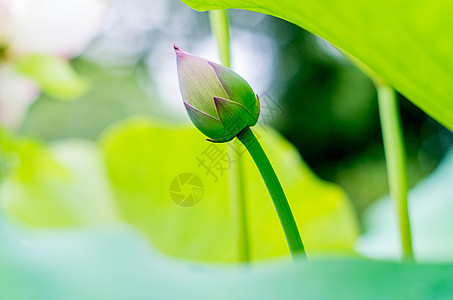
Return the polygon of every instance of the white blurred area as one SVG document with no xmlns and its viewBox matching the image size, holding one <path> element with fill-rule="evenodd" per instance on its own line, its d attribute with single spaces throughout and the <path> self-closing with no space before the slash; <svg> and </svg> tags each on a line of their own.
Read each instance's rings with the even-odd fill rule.
<svg viewBox="0 0 453 300">
<path fill-rule="evenodd" d="M 31 104 L 39 95 L 39 89 L 33 81 L 15 71 L 11 65 L 5 64 L 0 64 L 0 125 L 3 124 L 13 128 L 18 127 L 20 122 L 24 119 L 27 109 Z"/>
<path fill-rule="evenodd" d="M 4 18 L 2 22 L 3 43 L 8 45 L 13 55 L 21 55 L 29 53 L 55 55 L 70 58 L 82 52 L 93 37 L 98 31 L 104 20 L 103 15 L 107 9 L 107 5 L 101 0 L 1 0 L 2 14 Z"/>
<path fill-rule="evenodd" d="M 20 126 L 28 108 L 37 98 L 40 93 L 40 88 L 35 80 L 17 72 L 16 64 L 24 57 L 35 54 L 53 56 L 68 59 L 80 54 L 99 31 L 103 23 L 108 6 L 101 0 L 0 0 L 0 124 L 15 129 Z"/>
</svg>

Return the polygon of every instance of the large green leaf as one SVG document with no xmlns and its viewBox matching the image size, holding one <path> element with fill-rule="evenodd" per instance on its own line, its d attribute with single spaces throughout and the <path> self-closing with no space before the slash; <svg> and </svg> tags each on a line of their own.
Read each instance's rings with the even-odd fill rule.
<svg viewBox="0 0 453 300">
<path fill-rule="evenodd" d="M 0 131 L 0 157 L 3 163 L 3 179 L 0 186 L 0 206 L 6 216 L 12 216 L 28 224 L 41 227 L 46 226 L 61 226 L 82 225 L 113 222 L 117 220 L 110 187 L 99 149 L 90 142 L 78 140 L 70 140 L 47 147 L 33 141 L 23 138 L 16 138 Z"/>
<path fill-rule="evenodd" d="M 15 217 L 28 224 L 36 226 L 56 226 L 83 225 L 118 221 L 116 215 L 142 230 L 159 250 L 178 257 L 208 261 L 234 261 L 238 257 L 233 234 L 235 224 L 231 222 L 227 180 L 228 164 L 226 149 L 230 144 L 216 144 L 207 142 L 199 131 L 191 125 L 181 127 L 140 118 L 118 124 L 106 132 L 101 140 L 103 152 L 99 153 L 98 148 L 91 142 L 76 140 L 62 141 L 47 148 L 25 139 L 9 139 L 11 145 L 3 150 L 7 162 L 12 163 L 0 187 L 1 204 L 5 215 Z M 328 251 L 351 252 L 358 233 L 358 225 L 348 199 L 340 188 L 317 178 L 303 162 L 296 149 L 271 129 L 257 130 L 287 194 L 309 254 Z M 245 161 L 252 258 L 257 259 L 288 254 L 286 242 L 271 200 L 256 167 L 246 151 L 242 148 Z M 194 207 L 178 206 L 182 199 L 171 200 L 171 196 L 191 194 L 190 185 L 184 185 L 181 191 L 174 190 L 173 180 L 179 175 L 186 173 L 197 174 L 205 187 L 201 199 Z M 199 160 L 205 160 L 205 164 L 211 164 L 210 173 L 200 165 Z M 209 161 L 209 156 L 217 156 L 215 164 Z"/>
<path fill-rule="evenodd" d="M 114 228 L 52 231 L 45 233 L 23 232 L 6 224 L 0 215 L 0 299 L 28 300 L 37 299 L 55 300 L 106 299 L 110 300 L 139 299 L 328 299 L 453 299 L 453 265 L 428 265 L 402 264 L 351 259 L 313 259 L 309 262 L 297 260 L 294 264 L 281 261 L 266 262 L 252 268 L 248 267 L 189 264 L 179 260 L 171 260 L 152 251 L 143 238 L 134 231 L 123 228 Z"/>
<path fill-rule="evenodd" d="M 170 124 L 160 124 L 144 118 L 131 120 L 118 125 L 107 131 L 101 140 L 105 153 L 107 167 L 115 192 L 118 209 L 124 219 L 144 231 L 158 250 L 179 257 L 208 261 L 234 261 L 237 257 L 233 233 L 234 225 L 231 221 L 227 182 L 228 160 L 226 149 L 230 144 L 216 144 L 208 142 L 193 126 L 176 128 Z M 303 162 L 295 148 L 270 128 L 256 130 L 284 187 L 309 254 L 322 251 L 337 251 L 350 252 L 358 232 L 358 225 L 348 199 L 340 188 L 317 178 Z M 247 152 L 242 148 L 245 167 L 252 257 L 256 259 L 288 254 L 287 245 L 270 197 L 255 165 Z M 176 193 L 171 183 L 178 175 L 190 172 L 198 176 L 204 185 L 204 192 L 200 201 L 192 207 L 177 206 L 170 197 Z M 188 196 L 192 191 L 176 191 Z M 211 162 L 209 156 L 217 156 L 217 160 Z M 200 161 L 207 165 L 211 168 L 204 168 Z"/>
<path fill-rule="evenodd" d="M 332 0 L 283 0 L 279 1 L 269 0 L 182 0 L 196 10 L 235 8 L 245 9 L 273 15 L 289 21 L 321 37 L 350 54 L 367 66 L 383 79 L 392 85 L 414 103 L 449 129 L 453 129 L 453 57 L 453 44 L 451 40 L 453 33 L 453 19 L 451 15 L 453 8 L 453 2 L 445 0 L 386 0 L 382 1 L 376 0 L 365 1 L 349 0 L 338 1 Z"/>
</svg>

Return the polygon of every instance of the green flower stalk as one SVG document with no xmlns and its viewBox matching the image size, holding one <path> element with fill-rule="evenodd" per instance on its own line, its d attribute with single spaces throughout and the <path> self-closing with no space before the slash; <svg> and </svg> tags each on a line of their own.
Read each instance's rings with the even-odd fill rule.
<svg viewBox="0 0 453 300">
<path fill-rule="evenodd" d="M 215 142 L 228 142 L 236 136 L 248 150 L 259 170 L 274 203 L 281 224 L 291 253 L 293 257 L 297 254 L 305 256 L 305 250 L 293 215 L 281 185 L 264 151 L 250 128 L 257 123 L 260 111 L 259 99 L 245 80 L 233 71 L 225 67 L 189 53 L 174 45 L 177 58 L 177 65 L 180 89 L 185 106 L 191 120 L 200 131 L 208 137 L 208 141 Z"/>
</svg>

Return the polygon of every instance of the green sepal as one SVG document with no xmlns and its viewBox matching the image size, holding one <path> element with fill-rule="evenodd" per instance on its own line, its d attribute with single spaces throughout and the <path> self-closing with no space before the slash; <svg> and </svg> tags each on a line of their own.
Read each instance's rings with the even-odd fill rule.
<svg viewBox="0 0 453 300">
<path fill-rule="evenodd" d="M 250 120 L 251 116 L 247 109 L 241 104 L 237 102 L 225 99 L 218 97 L 214 97 L 214 101 L 217 111 L 219 119 L 222 124 L 224 128 L 232 137 L 236 136 L 239 132 L 247 126 Z"/>
<path fill-rule="evenodd" d="M 256 109 L 256 103 L 255 94 L 249 84 L 240 76 L 236 73 L 230 69 L 218 64 L 208 61 L 208 63 L 213 69 L 218 78 L 222 85 L 227 95 L 229 100 L 242 104 L 247 110 L 251 115 Z M 220 97 L 222 95 L 216 95 Z"/>
<path fill-rule="evenodd" d="M 184 104 L 190 118 L 194 125 L 205 135 L 211 139 L 217 141 L 217 140 L 221 141 L 229 138 L 229 134 L 224 128 L 221 122 L 217 119 L 207 114 L 192 106 L 184 100 Z"/>
<path fill-rule="evenodd" d="M 260 101 L 258 95 L 256 95 L 256 107 L 254 113 L 252 114 L 250 122 L 249 127 L 255 126 L 258 121 L 260 113 Z"/>
</svg>

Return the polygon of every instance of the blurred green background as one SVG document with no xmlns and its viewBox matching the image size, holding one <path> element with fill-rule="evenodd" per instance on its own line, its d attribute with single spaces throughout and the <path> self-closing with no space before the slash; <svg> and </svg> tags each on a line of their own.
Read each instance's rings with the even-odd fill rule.
<svg viewBox="0 0 453 300">
<path fill-rule="evenodd" d="M 359 215 L 374 201 L 388 193 L 385 163 L 377 111 L 376 93 L 372 82 L 325 41 L 290 23 L 271 17 L 238 10 L 230 10 L 233 68 L 248 80 L 263 101 L 267 113 L 260 121 L 273 126 L 295 145 L 308 165 L 322 178 L 342 186 L 351 199 Z M 172 42 L 196 54 L 218 60 L 215 42 L 210 32 L 207 14 L 195 12 L 178 1 L 135 1 L 113 1 L 111 14 L 100 35 L 91 44 L 86 52 L 72 61 L 75 70 L 90 84 L 87 92 L 77 99 L 62 101 L 44 93 L 31 107 L 19 132 L 23 135 L 45 141 L 54 141 L 70 137 L 94 139 L 109 125 L 124 118 L 136 115 L 149 115 L 156 119 L 187 122 L 180 99 L 176 79 L 176 67 L 171 46 Z M 402 120 L 408 156 L 409 182 L 411 187 L 433 170 L 446 151 L 453 143 L 453 135 L 400 95 Z"/>
<path fill-rule="evenodd" d="M 241 298 L 289 298 L 303 294 L 309 298 L 412 299 L 452 299 L 452 265 L 442 263 L 453 261 L 452 221 L 453 134 L 399 94 L 409 173 L 409 206 L 416 263 L 401 261 L 398 223 L 388 187 L 375 90 L 372 82 L 327 42 L 281 19 L 242 10 L 229 10 L 231 22 L 232 68 L 247 80 L 260 97 L 262 109 L 259 124 L 254 128 L 283 186 L 306 247 L 309 261 L 298 259 L 291 265 L 288 247 L 273 204 L 255 164 L 244 149 L 240 148 L 244 164 L 247 216 L 252 268 L 242 263 L 235 203 L 230 188 L 228 151 L 234 143 L 216 144 L 206 142 L 204 136 L 190 123 L 181 101 L 173 43 L 192 53 L 219 62 L 218 49 L 210 28 L 208 14 L 197 12 L 176 0 L 110 0 L 20 1 L 0 1 L 0 122 L 15 112 L 14 97 L 26 96 L 25 107 L 33 101 L 19 127 L 0 128 L 0 246 L 0 299 L 101 299 L 160 298 Z M 38 15 L 21 20 L 33 29 L 44 27 L 40 37 L 28 34 L 7 40 L 4 4 L 38 5 L 28 11 Z M 354 0 L 335 4 L 337 15 L 352 24 L 363 23 L 363 33 L 374 27 L 373 15 L 381 21 L 394 21 L 375 14 L 372 2 L 355 7 Z M 195 188 L 203 196 L 191 208 L 179 204 L 172 196 L 195 191 L 191 184 L 184 192 L 173 190 L 175 180 L 186 174 L 200 178 Z M 450 127 L 448 94 L 438 102 L 415 90 L 418 103 Z M 82 41 L 78 35 L 91 28 L 96 6 L 100 11 L 100 31 L 86 48 L 76 50 L 72 41 Z M 223 169 L 203 170 L 200 160 L 209 149 L 222 153 Z M 441 74 L 419 89 L 443 95 L 450 76 Z M 398 49 L 378 37 L 388 26 L 368 43 L 379 42 L 401 61 L 402 70 L 413 69 L 401 57 Z M 421 66 L 407 82 L 425 83 L 419 72 L 436 70 L 437 58 Z M 286 1 L 280 6 L 290 15 L 293 9 L 306 9 L 298 2 Z M 400 26 L 393 37 L 405 42 L 405 26 Z M 436 21 L 440 4 L 422 21 Z M 430 4 L 420 1 L 413 11 L 415 17 Z M 399 69 L 387 69 L 398 75 L 394 82 L 406 82 Z M 393 13 L 406 10 L 404 1 L 396 2 Z M 381 52 L 373 51 L 370 62 L 380 62 Z M 435 51 L 449 41 L 440 41 L 427 50 Z M 51 44 L 60 48 L 57 54 L 46 52 Z M 319 23 L 336 28 L 331 20 L 319 19 Z M 409 18 L 400 24 L 423 26 Z M 18 41 L 32 47 L 21 53 Z M 186 1 L 206 5 L 210 1 Z M 413 56 L 424 54 L 422 46 Z M 420 34 L 414 44 L 427 37 Z M 274 2 L 266 1 L 272 12 Z M 329 1 L 318 4 L 327 8 Z"/>
</svg>

